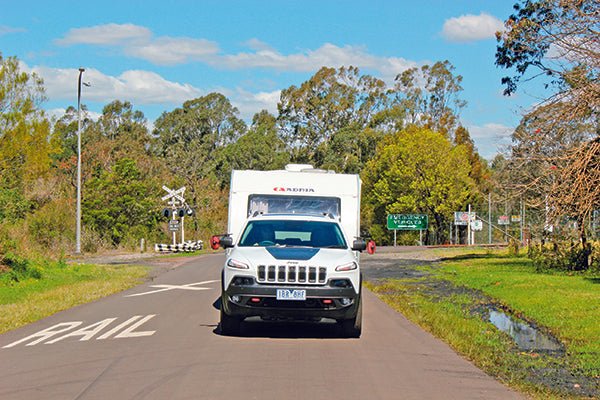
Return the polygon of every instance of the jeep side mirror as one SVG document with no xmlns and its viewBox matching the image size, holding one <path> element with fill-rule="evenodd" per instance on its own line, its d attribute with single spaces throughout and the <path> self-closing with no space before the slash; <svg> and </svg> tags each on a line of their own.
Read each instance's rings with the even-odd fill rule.
<svg viewBox="0 0 600 400">
<path fill-rule="evenodd" d="M 224 236 L 220 238 L 220 246 L 223 248 L 230 248 L 234 246 L 233 242 L 233 238 L 230 236 Z"/>
<path fill-rule="evenodd" d="M 365 240 L 360 238 L 357 238 L 357 239 L 353 241 L 352 250 L 355 251 L 361 251 L 361 252 L 367 248 L 367 244 Z"/>
</svg>

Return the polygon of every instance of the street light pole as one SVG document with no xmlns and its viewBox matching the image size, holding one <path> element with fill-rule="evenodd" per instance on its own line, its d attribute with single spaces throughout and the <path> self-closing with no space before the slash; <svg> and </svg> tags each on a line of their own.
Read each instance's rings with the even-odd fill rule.
<svg viewBox="0 0 600 400">
<path fill-rule="evenodd" d="M 75 253 L 80 255 L 81 251 L 81 93 L 82 75 L 85 70 L 84 68 L 79 68 L 78 89 L 78 110 L 77 153 L 77 199 L 76 222 L 76 248 Z"/>
</svg>

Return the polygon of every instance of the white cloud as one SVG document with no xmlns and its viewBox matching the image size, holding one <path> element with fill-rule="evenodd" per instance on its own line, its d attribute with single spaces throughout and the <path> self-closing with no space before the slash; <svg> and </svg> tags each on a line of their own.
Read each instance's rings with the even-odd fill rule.
<svg viewBox="0 0 600 400">
<path fill-rule="evenodd" d="M 355 66 L 364 69 L 378 70 L 384 78 L 393 78 L 397 74 L 408 68 L 416 66 L 418 63 L 400 58 L 392 58 L 380 57 L 369 54 L 364 47 L 356 46 L 346 46 L 340 47 L 330 43 L 326 43 L 317 49 L 293 54 L 285 55 L 273 49 L 264 46 L 254 52 L 239 53 L 234 55 L 225 55 L 209 58 L 207 61 L 210 65 L 232 69 L 255 68 L 266 68 L 280 71 L 313 72 L 324 66 L 330 67 Z"/>
<path fill-rule="evenodd" d="M 280 90 L 269 92 L 263 92 L 253 93 L 238 87 L 235 91 L 224 89 L 219 91 L 229 98 L 232 104 L 238 109 L 241 118 L 247 121 L 251 121 L 254 114 L 264 109 L 265 109 L 275 116 L 277 113 L 277 104 L 280 98 Z"/>
<path fill-rule="evenodd" d="M 27 31 L 23 28 L 16 28 L 4 25 L 0 25 L 0 36 L 7 34 L 20 32 L 24 32 Z"/>
<path fill-rule="evenodd" d="M 132 24 L 112 24 L 99 25 L 90 27 L 70 29 L 64 38 L 59 39 L 54 42 L 60 45 L 89 44 L 96 45 L 122 45 L 130 42 L 143 41 L 147 41 L 151 38 L 152 33 L 148 28 Z"/>
<path fill-rule="evenodd" d="M 485 13 L 478 15 L 465 15 L 458 17 L 451 18 L 445 21 L 443 27 L 442 34 L 448 41 L 455 42 L 468 42 L 494 38 L 496 31 L 502 31 L 504 26 L 502 21 L 495 17 Z"/>
<path fill-rule="evenodd" d="M 514 131 L 514 128 L 497 123 L 487 123 L 483 125 L 468 125 L 467 128 L 478 150 L 480 155 L 489 160 L 511 143 L 511 136 Z"/>
<path fill-rule="evenodd" d="M 50 109 L 46 110 L 46 112 L 50 118 L 54 118 L 57 120 L 64 116 L 66 109 L 64 108 L 52 108 L 54 109 Z M 86 116 L 94 121 L 96 121 L 103 115 L 100 113 L 88 110 L 86 112 Z M 83 117 L 83 110 L 82 112 L 82 119 Z"/>
<path fill-rule="evenodd" d="M 91 83 L 91 87 L 83 87 L 82 97 L 88 101 L 109 102 L 116 99 L 130 101 L 136 104 L 179 104 L 185 101 L 202 95 L 202 91 L 192 85 L 169 81 L 154 72 L 138 70 L 128 70 L 117 76 L 106 75 L 95 69 L 87 69 L 83 76 L 83 81 Z M 21 63 L 22 70 L 29 72 L 34 72 L 44 79 L 44 85 L 48 96 L 52 101 L 59 100 L 72 99 L 76 97 L 76 84 L 79 71 L 75 69 L 66 69 L 43 67 L 35 67 L 31 68 Z"/>
<path fill-rule="evenodd" d="M 266 43 L 256 38 L 252 38 L 242 44 L 249 48 L 256 51 L 261 50 L 272 50 L 272 47 Z"/>
<path fill-rule="evenodd" d="M 203 39 L 162 37 L 146 44 L 138 44 L 130 46 L 125 49 L 126 54 L 146 60 L 159 65 L 172 65 L 185 63 L 191 61 L 204 59 L 209 56 L 218 52 L 218 46 L 213 42 Z"/>
<path fill-rule="evenodd" d="M 352 65 L 364 69 L 379 71 L 384 79 L 391 81 L 399 73 L 408 68 L 417 66 L 416 62 L 396 57 L 380 57 L 368 53 L 367 49 L 361 46 L 346 45 L 341 47 L 327 42 L 317 49 L 288 54 L 283 54 L 257 38 L 253 38 L 244 43 L 250 51 L 233 54 L 223 54 L 217 43 L 201 38 L 177 37 L 154 37 L 149 29 L 141 26 L 129 24 L 109 24 L 83 28 L 71 29 L 64 37 L 55 42 L 62 45 L 84 44 L 95 45 L 109 45 L 121 48 L 124 54 L 145 60 L 158 65 L 174 65 L 196 61 L 218 68 L 238 70 L 238 69 L 259 68 L 281 71 L 306 72 L 314 72 L 323 66 L 336 67 Z"/>
</svg>

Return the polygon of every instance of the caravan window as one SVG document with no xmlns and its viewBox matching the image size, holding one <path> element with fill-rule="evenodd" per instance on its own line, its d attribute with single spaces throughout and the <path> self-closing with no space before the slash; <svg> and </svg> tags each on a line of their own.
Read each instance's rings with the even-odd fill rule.
<svg viewBox="0 0 600 400">
<path fill-rule="evenodd" d="M 340 218 L 341 204 L 340 199 L 335 197 L 295 196 L 272 195 L 249 195 L 248 216 L 250 216 L 257 212 L 265 214 L 324 214 L 322 213 L 331 214 L 336 218 Z"/>
</svg>

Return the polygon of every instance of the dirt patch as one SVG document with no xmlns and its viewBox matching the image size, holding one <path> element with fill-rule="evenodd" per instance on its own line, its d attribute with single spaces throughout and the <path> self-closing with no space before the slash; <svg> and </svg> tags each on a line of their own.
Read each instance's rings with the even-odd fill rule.
<svg viewBox="0 0 600 400">
<path fill-rule="evenodd" d="M 466 305 L 470 314 L 489 322 L 490 310 L 501 310 L 510 315 L 514 313 L 488 296 L 477 290 L 455 285 L 449 281 L 437 279 L 427 269 L 434 269 L 439 266 L 442 259 L 435 256 L 431 250 L 423 249 L 416 252 L 404 249 L 394 252 L 388 250 L 384 252 L 370 256 L 364 256 L 361 260 L 361 267 L 364 279 L 376 285 L 383 284 L 388 279 L 398 279 L 403 281 L 405 292 L 414 291 L 426 296 L 433 301 L 447 301 L 454 296 L 458 295 L 470 297 L 471 302 Z M 527 352 L 533 357 L 544 357 L 547 362 L 544 368 L 531 368 L 523 371 L 529 381 L 535 384 L 544 386 L 550 389 L 564 394 L 594 398 L 600 397 L 600 380 L 574 373 L 565 367 L 568 362 L 565 348 L 561 347 L 557 350 Z M 519 317 L 535 328 L 548 334 L 543 328 L 539 327 L 536 323 L 519 315 Z M 513 351 L 522 352 L 515 347 Z M 389 289 L 385 294 L 392 294 Z"/>
</svg>

